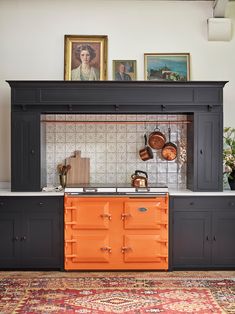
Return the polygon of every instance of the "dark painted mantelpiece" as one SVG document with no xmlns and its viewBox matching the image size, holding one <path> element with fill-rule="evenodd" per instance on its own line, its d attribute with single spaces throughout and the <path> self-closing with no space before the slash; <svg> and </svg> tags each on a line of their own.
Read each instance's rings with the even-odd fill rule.
<svg viewBox="0 0 235 314">
<path fill-rule="evenodd" d="M 172 82 L 140 81 L 123 82 L 111 81 L 88 81 L 84 82 L 78 81 L 7 81 L 11 87 L 12 133 L 12 143 L 11 147 L 12 157 L 11 161 L 12 167 L 12 191 L 39 191 L 45 183 L 46 167 L 45 157 L 43 153 L 44 143 L 43 133 L 40 126 L 40 115 L 46 113 L 96 113 L 129 114 L 133 113 L 174 114 L 187 113 L 190 123 L 188 127 L 188 176 L 187 184 L 188 188 L 194 191 L 221 191 L 223 186 L 222 179 L 223 122 L 223 88 L 226 82 L 206 81 Z"/>
</svg>

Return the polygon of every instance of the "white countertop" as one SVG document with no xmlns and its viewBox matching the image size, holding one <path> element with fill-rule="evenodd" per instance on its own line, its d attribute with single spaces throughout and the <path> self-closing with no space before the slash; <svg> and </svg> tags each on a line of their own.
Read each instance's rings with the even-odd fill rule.
<svg viewBox="0 0 235 314">
<path fill-rule="evenodd" d="M 235 191 L 227 190 L 222 191 L 224 192 L 194 192 L 190 190 L 175 190 L 169 189 L 169 195 L 172 196 L 235 196 Z M 58 191 L 47 192 L 43 191 L 35 192 L 13 192 L 8 188 L 4 189 L 0 187 L 0 196 L 50 196 L 63 196 L 64 194 L 64 190 L 57 192 Z"/>
</svg>

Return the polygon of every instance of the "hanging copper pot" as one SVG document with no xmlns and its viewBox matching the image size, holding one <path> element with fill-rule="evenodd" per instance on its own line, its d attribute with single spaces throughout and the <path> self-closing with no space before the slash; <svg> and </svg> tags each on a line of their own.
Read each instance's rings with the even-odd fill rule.
<svg viewBox="0 0 235 314">
<path fill-rule="evenodd" d="M 154 149 L 160 149 L 164 146 L 166 142 L 166 138 L 164 134 L 162 133 L 158 127 L 156 127 L 153 132 L 149 135 L 149 139 L 148 142 L 150 147 Z"/>
<path fill-rule="evenodd" d="M 145 141 L 145 146 L 144 148 L 139 150 L 139 154 L 140 158 L 144 161 L 146 161 L 150 159 L 153 159 L 153 153 L 151 149 L 147 144 L 147 136 L 145 133 L 144 137 Z"/>
<path fill-rule="evenodd" d="M 172 160 L 176 159 L 177 155 L 177 146 L 173 143 L 171 141 L 171 130 L 172 129 L 168 128 L 169 138 L 169 142 L 165 143 L 165 144 L 162 149 L 161 154 L 164 159 L 168 161 L 172 161 Z"/>
</svg>

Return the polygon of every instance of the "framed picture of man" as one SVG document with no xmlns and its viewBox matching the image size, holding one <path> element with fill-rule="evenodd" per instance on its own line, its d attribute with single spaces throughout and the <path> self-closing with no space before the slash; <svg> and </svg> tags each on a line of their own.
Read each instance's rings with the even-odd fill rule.
<svg viewBox="0 0 235 314">
<path fill-rule="evenodd" d="M 136 60 L 113 60 L 113 80 L 120 81 L 127 81 L 136 80 L 137 75 L 136 70 Z"/>
<path fill-rule="evenodd" d="M 107 80 L 107 35 L 97 36 L 69 35 L 65 35 L 64 40 L 64 80 L 77 80 L 81 81 L 98 80 Z"/>
<path fill-rule="evenodd" d="M 144 53 L 144 74 L 145 80 L 169 81 L 188 81 L 190 78 L 190 53 Z"/>
</svg>

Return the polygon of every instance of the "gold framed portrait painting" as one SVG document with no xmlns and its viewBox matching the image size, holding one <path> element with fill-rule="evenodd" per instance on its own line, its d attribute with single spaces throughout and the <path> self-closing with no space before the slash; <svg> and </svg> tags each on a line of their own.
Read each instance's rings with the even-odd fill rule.
<svg viewBox="0 0 235 314">
<path fill-rule="evenodd" d="M 145 80 L 169 81 L 188 81 L 190 78 L 190 53 L 144 53 L 144 76 Z"/>
<path fill-rule="evenodd" d="M 88 35 L 90 36 L 78 35 L 65 35 L 64 40 L 64 80 L 79 80 L 83 81 L 96 80 L 107 80 L 107 35 L 96 36 Z"/>
<path fill-rule="evenodd" d="M 135 80 L 137 79 L 136 66 L 136 60 L 113 60 L 113 80 L 120 81 L 128 81 Z"/>
</svg>

